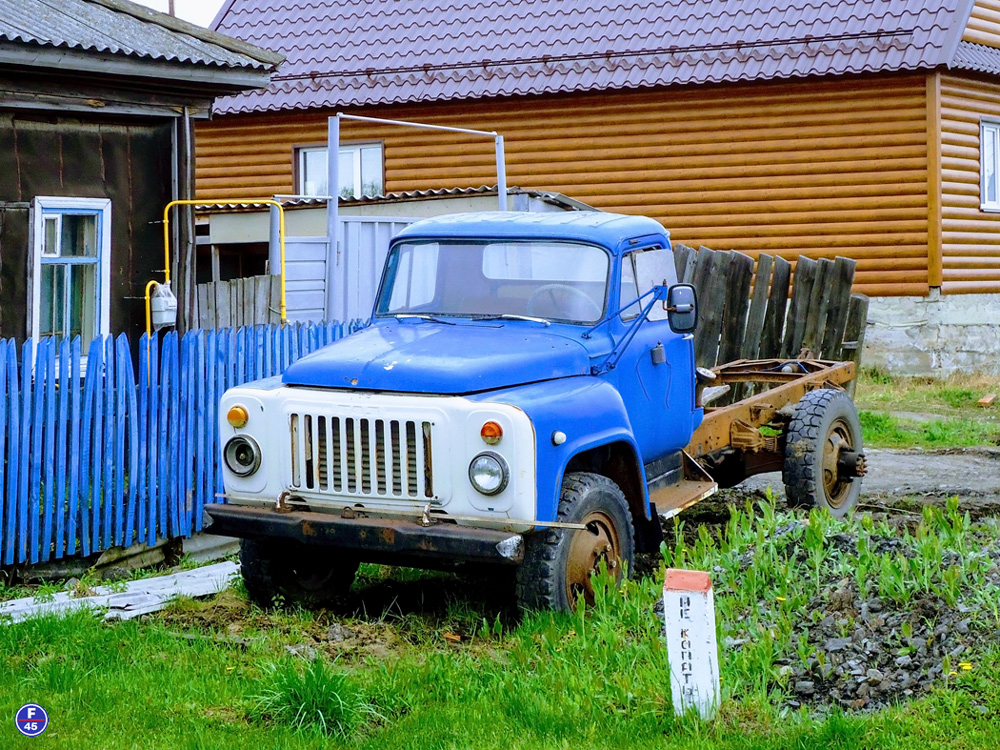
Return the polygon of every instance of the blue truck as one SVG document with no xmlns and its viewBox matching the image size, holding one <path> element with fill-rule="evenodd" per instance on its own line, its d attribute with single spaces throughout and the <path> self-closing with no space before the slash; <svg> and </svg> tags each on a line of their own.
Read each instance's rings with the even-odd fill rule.
<svg viewBox="0 0 1000 750">
<path fill-rule="evenodd" d="M 519 606 L 566 610 L 593 599 L 592 575 L 603 567 L 618 576 L 630 570 L 637 552 L 659 549 L 661 520 L 754 473 L 782 469 L 790 503 L 822 506 L 841 516 L 856 503 L 864 461 L 857 415 L 843 385 L 854 377 L 853 363 L 801 361 L 741 361 L 710 370 L 696 368 L 693 333 L 698 317 L 695 289 L 678 283 L 669 235 L 650 218 L 595 212 L 547 214 L 499 212 L 443 216 L 413 223 L 392 240 L 371 318 L 365 328 L 295 362 L 281 376 L 236 387 L 223 394 L 220 416 L 226 502 L 207 506 L 209 532 L 240 537 L 242 573 L 251 598 L 266 607 L 277 600 L 319 604 L 348 590 L 361 562 L 436 568 L 483 563 L 515 567 Z M 755 395 L 724 407 L 708 408 L 706 394 L 746 382 L 758 382 Z"/>
</svg>

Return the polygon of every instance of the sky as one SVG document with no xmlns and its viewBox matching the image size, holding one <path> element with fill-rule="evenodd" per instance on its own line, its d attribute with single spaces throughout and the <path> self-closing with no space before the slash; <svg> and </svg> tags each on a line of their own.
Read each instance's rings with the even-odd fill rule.
<svg viewBox="0 0 1000 750">
<path fill-rule="evenodd" d="M 174 0 L 175 10 L 177 16 L 190 22 L 203 26 L 208 27 L 222 4 L 222 0 Z M 168 0 L 133 0 L 137 3 L 162 12 L 168 12 Z"/>
</svg>

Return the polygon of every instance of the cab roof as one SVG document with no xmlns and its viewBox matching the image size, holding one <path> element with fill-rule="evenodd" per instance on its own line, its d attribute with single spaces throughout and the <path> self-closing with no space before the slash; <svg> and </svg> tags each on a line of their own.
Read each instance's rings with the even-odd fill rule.
<svg viewBox="0 0 1000 750">
<path fill-rule="evenodd" d="M 661 235 L 669 242 L 669 234 L 661 224 L 651 218 L 594 211 L 570 211 L 546 213 L 512 212 L 477 212 L 445 215 L 420 220 L 408 226 L 399 233 L 396 239 L 434 239 L 457 238 L 509 239 L 553 239 L 589 242 L 615 250 L 626 240 L 642 236 Z"/>
</svg>

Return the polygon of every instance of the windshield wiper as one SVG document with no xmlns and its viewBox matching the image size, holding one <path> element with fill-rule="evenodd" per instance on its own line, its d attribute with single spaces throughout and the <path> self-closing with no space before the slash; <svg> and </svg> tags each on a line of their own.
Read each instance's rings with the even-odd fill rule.
<svg viewBox="0 0 1000 750">
<path fill-rule="evenodd" d="M 524 315 L 512 314 L 506 314 L 477 317 L 478 320 L 522 320 L 540 323 L 547 327 L 551 325 L 551 321 L 543 318 Z"/>
<path fill-rule="evenodd" d="M 395 314 L 393 317 L 398 320 L 405 319 L 419 319 L 449 325 L 456 325 L 455 322 L 436 317 L 431 315 L 423 314 L 407 313 L 409 314 Z"/>
</svg>

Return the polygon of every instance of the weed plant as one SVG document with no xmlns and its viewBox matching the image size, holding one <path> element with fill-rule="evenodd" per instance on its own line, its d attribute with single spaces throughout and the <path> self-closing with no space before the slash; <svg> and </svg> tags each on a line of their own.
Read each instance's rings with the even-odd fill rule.
<svg viewBox="0 0 1000 750">
<path fill-rule="evenodd" d="M 372 705 L 365 700 L 354 679 L 345 672 L 337 670 L 321 657 L 317 657 L 303 667 L 291 660 L 285 660 L 267 666 L 265 673 L 261 680 L 262 691 L 251 699 L 250 715 L 254 720 L 283 724 L 297 730 L 315 730 L 322 734 L 349 737 L 366 721 L 380 717 Z"/>
</svg>

